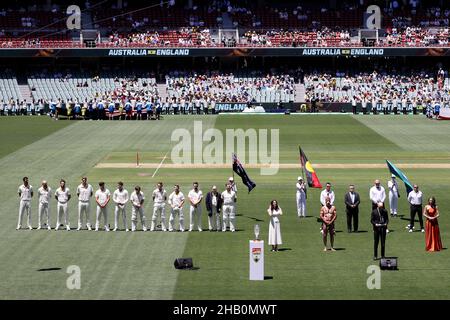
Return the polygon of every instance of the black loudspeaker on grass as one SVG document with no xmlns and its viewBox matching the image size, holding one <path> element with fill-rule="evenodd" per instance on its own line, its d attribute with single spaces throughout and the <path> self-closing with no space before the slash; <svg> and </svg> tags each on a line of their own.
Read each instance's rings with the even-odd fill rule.
<svg viewBox="0 0 450 320">
<path fill-rule="evenodd" d="M 398 270 L 398 264 L 397 257 L 388 257 L 384 258 L 381 258 L 380 261 L 380 269 L 383 270 Z"/>
<path fill-rule="evenodd" d="M 192 258 L 178 258 L 174 261 L 174 265 L 176 269 L 193 269 L 193 262 Z"/>
</svg>

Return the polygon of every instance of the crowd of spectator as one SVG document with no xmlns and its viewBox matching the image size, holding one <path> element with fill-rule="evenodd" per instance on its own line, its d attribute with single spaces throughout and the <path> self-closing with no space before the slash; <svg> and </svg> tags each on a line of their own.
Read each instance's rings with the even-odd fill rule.
<svg viewBox="0 0 450 320">
<path fill-rule="evenodd" d="M 294 79 L 287 75 L 268 75 L 264 77 L 250 78 L 238 78 L 231 74 L 216 74 L 211 76 L 195 74 L 191 76 L 177 77 L 167 77 L 166 82 L 167 92 L 171 98 L 178 98 L 187 101 L 200 100 L 220 102 L 239 102 L 246 103 L 254 101 L 256 94 L 265 94 L 269 92 L 281 92 L 286 95 L 294 94 Z"/>
<path fill-rule="evenodd" d="M 389 73 L 379 73 L 375 71 L 368 73 L 358 73 L 354 75 L 345 75 L 341 74 L 333 75 L 329 73 L 318 73 L 310 74 L 305 76 L 305 100 L 309 102 L 315 101 L 324 102 L 370 102 L 374 101 L 379 102 L 391 101 L 420 102 L 424 103 L 433 100 L 449 102 L 450 98 L 450 87 L 445 82 L 443 71 L 439 70 L 437 74 L 422 72 L 413 73 L 408 75 L 404 75 Z"/>
</svg>

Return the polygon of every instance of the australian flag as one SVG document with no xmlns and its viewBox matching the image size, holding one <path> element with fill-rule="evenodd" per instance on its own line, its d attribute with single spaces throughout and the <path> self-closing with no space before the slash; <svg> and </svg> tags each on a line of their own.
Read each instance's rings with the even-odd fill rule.
<svg viewBox="0 0 450 320">
<path fill-rule="evenodd" d="M 243 184 L 245 184 L 248 188 L 249 193 L 256 185 L 248 176 L 240 161 L 238 160 L 237 156 L 233 152 L 232 157 L 232 168 L 235 173 L 241 177 Z"/>
</svg>

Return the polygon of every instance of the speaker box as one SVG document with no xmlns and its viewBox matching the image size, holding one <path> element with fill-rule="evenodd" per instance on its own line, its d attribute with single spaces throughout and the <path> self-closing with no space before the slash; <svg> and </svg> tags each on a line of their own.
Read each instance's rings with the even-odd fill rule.
<svg viewBox="0 0 450 320">
<path fill-rule="evenodd" d="M 388 257 L 386 258 L 381 258 L 380 261 L 380 269 L 383 270 L 398 270 L 398 265 L 397 258 L 395 257 Z"/>
<path fill-rule="evenodd" d="M 193 262 L 192 258 L 178 258 L 174 261 L 174 265 L 176 269 L 192 269 L 193 267 Z"/>
</svg>

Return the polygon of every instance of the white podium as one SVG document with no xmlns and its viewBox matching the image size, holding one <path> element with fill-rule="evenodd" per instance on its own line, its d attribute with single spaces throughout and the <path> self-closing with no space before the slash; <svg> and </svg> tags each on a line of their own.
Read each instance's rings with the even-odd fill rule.
<svg viewBox="0 0 450 320">
<path fill-rule="evenodd" d="M 250 240 L 249 243 L 249 280 L 264 280 L 264 241 L 260 240 Z"/>
</svg>

